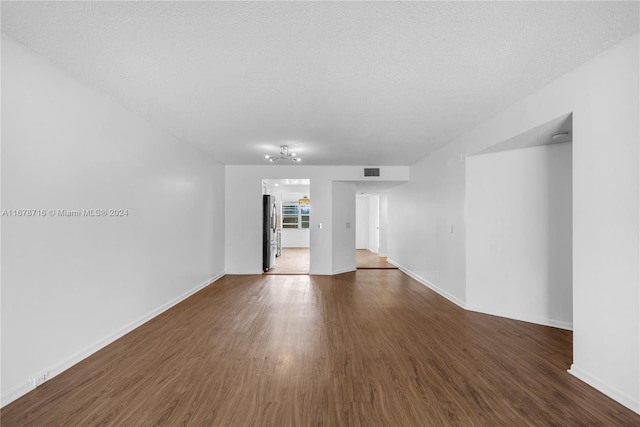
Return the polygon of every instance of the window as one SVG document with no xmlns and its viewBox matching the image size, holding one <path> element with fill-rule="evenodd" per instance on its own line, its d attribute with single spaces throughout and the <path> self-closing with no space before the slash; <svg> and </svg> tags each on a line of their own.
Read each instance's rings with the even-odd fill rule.
<svg viewBox="0 0 640 427">
<path fill-rule="evenodd" d="M 310 205 L 301 206 L 296 202 L 282 202 L 282 228 L 287 229 L 310 229 Z"/>
</svg>

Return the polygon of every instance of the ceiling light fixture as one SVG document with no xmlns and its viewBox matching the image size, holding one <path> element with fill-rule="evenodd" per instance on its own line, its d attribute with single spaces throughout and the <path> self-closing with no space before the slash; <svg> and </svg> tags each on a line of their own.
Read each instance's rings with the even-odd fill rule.
<svg viewBox="0 0 640 427">
<path fill-rule="evenodd" d="M 554 140 L 558 140 L 566 138 L 570 136 L 570 132 L 568 131 L 560 131 L 562 132 L 558 132 L 552 135 L 552 139 Z"/>
<path fill-rule="evenodd" d="M 303 198 L 299 199 L 298 202 L 300 206 L 309 206 L 310 204 L 310 200 L 308 196 L 306 195 L 304 195 Z"/>
<path fill-rule="evenodd" d="M 279 155 L 273 156 L 266 155 L 265 158 L 269 160 L 271 162 L 273 162 L 277 160 L 289 160 L 295 162 L 300 162 L 302 158 L 296 157 L 296 153 L 289 153 L 289 150 L 287 145 L 283 145 L 281 146 L 280 147 L 280 151 Z"/>
</svg>

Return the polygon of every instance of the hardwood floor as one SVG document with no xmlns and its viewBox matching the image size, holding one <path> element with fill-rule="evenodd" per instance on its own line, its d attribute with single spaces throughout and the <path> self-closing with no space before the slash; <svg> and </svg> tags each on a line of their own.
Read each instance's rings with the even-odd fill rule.
<svg viewBox="0 0 640 427">
<path fill-rule="evenodd" d="M 276 258 L 276 265 L 264 274 L 309 274 L 310 256 L 309 248 L 302 248 L 282 248 L 282 255 Z"/>
<path fill-rule="evenodd" d="M 282 248 L 282 255 L 276 258 L 276 265 L 264 274 L 272 275 L 287 274 L 309 274 L 309 248 Z M 397 267 L 387 262 L 386 257 L 381 257 L 367 250 L 356 250 L 356 267 L 359 269 L 396 269 Z"/>
<path fill-rule="evenodd" d="M 359 269 L 396 269 L 397 267 L 387 262 L 387 257 L 382 257 L 377 254 L 365 249 L 356 249 L 356 267 Z"/>
<path fill-rule="evenodd" d="M 565 372 L 571 363 L 571 332 L 464 311 L 397 270 L 361 270 L 336 276 L 227 276 L 2 409 L 1 426 L 446 426 L 450 425 L 473 426 L 640 426 L 640 417 Z"/>
</svg>

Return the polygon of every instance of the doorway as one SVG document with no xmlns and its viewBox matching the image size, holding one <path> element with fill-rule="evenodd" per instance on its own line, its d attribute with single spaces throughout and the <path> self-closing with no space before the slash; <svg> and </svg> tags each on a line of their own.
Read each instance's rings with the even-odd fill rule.
<svg viewBox="0 0 640 427">
<path fill-rule="evenodd" d="M 309 274 L 311 245 L 310 236 L 310 219 L 312 214 L 310 186 L 310 179 L 288 179 L 263 179 L 263 193 L 274 197 L 276 209 L 276 255 L 270 268 L 264 274 L 277 275 L 275 274 L 292 275 Z"/>
<path fill-rule="evenodd" d="M 379 193 L 369 193 L 361 192 L 356 195 L 356 269 L 394 269 L 398 268 L 388 262 L 385 254 L 381 253 L 381 230 L 386 230 L 386 196 Z"/>
</svg>

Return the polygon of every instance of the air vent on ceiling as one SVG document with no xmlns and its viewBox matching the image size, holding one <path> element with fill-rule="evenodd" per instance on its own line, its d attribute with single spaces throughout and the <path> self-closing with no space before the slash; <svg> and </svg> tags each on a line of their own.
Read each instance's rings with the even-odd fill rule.
<svg viewBox="0 0 640 427">
<path fill-rule="evenodd" d="M 364 168 L 364 175 L 365 177 L 372 176 L 379 177 L 380 175 L 380 169 L 378 168 Z"/>
</svg>

